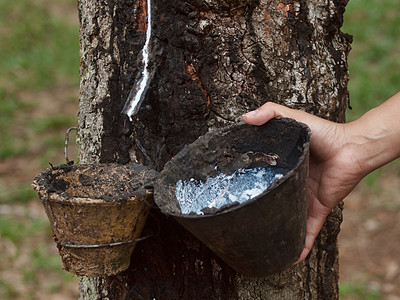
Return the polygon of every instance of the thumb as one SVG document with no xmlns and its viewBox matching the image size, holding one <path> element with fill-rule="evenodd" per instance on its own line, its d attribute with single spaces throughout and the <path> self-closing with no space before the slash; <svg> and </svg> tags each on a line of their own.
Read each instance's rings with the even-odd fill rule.
<svg viewBox="0 0 400 300">
<path fill-rule="evenodd" d="M 282 117 L 287 117 L 299 120 L 299 119 L 304 119 L 304 115 L 302 118 L 302 115 L 307 113 L 296 110 L 271 102 L 267 102 L 256 110 L 251 111 L 247 113 L 242 116 L 243 121 L 251 125 L 261 125 L 273 118 Z"/>
<path fill-rule="evenodd" d="M 333 122 L 325 120 L 321 118 L 303 111 L 292 109 L 288 107 L 271 102 L 268 102 L 263 105 L 257 109 L 249 112 L 242 116 L 243 121 L 251 125 L 261 125 L 273 118 L 281 117 L 285 117 L 295 119 L 296 121 L 304 123 L 308 125 L 315 136 L 316 137 L 321 134 L 326 134 L 326 130 L 332 127 Z"/>
<path fill-rule="evenodd" d="M 247 113 L 242 116 L 243 121 L 251 125 L 261 125 L 265 123 L 271 119 L 280 116 L 273 107 L 273 103 L 269 102 L 255 110 L 251 111 Z"/>
</svg>

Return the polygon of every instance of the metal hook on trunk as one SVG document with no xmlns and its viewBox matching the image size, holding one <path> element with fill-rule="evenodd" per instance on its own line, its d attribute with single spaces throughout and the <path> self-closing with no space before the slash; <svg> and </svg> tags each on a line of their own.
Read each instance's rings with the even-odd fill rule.
<svg viewBox="0 0 400 300">
<path fill-rule="evenodd" d="M 64 148 L 64 152 L 65 160 L 67 165 L 71 165 L 75 162 L 74 161 L 70 161 L 68 158 L 67 147 L 68 149 L 69 135 L 70 131 L 74 130 L 76 131 L 79 129 L 76 127 L 70 127 L 72 128 L 68 128 L 67 132 L 66 132 Z"/>
</svg>

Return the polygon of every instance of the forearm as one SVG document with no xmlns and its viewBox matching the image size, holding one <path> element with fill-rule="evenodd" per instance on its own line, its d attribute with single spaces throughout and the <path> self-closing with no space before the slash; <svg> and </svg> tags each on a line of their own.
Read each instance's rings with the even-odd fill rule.
<svg viewBox="0 0 400 300">
<path fill-rule="evenodd" d="M 399 92 L 381 105 L 369 111 L 357 120 L 346 125 L 347 138 L 349 146 L 356 152 L 358 162 L 365 175 L 378 168 L 392 161 L 400 156 L 400 94 Z"/>
</svg>

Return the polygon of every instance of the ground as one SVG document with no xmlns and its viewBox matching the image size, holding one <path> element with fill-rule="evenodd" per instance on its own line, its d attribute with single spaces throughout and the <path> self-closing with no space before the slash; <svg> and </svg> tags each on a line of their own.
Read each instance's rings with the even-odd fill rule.
<svg viewBox="0 0 400 300">
<path fill-rule="evenodd" d="M 393 300 L 400 299 L 400 254 L 398 250 L 400 246 L 400 178 L 397 167 L 386 167 L 382 172 L 373 187 L 368 186 L 366 182 L 361 183 L 345 200 L 344 219 L 339 237 L 340 286 L 342 295 L 352 295 L 347 299 L 388 299 Z"/>
</svg>

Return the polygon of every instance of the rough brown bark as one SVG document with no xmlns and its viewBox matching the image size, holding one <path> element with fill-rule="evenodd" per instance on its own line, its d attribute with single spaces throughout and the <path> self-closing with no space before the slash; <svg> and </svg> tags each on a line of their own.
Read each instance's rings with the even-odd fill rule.
<svg viewBox="0 0 400 300">
<path fill-rule="evenodd" d="M 185 145 L 211 129 L 237 122 L 243 113 L 269 100 L 309 112 L 331 120 L 343 122 L 345 110 L 348 104 L 347 81 L 347 57 L 351 38 L 340 31 L 346 0 L 312 0 L 290 1 L 279 0 L 235 1 L 193 0 L 181 1 L 153 0 L 152 11 L 151 64 L 156 70 L 139 113 L 131 122 L 121 111 L 136 77 L 141 71 L 141 50 L 145 42 L 146 21 L 146 0 L 107 1 L 79 0 L 81 30 L 80 40 L 81 56 L 80 134 L 81 146 L 81 162 L 98 163 L 137 161 L 161 170 L 165 163 Z M 146 230 L 160 233 L 153 238 L 138 244 L 133 254 L 130 270 L 111 278 L 81 279 L 81 299 L 118 299 L 125 295 L 128 299 L 338 299 L 338 270 L 336 238 L 340 229 L 341 209 L 337 208 L 331 213 L 311 253 L 305 262 L 280 274 L 264 278 L 248 278 L 235 273 L 196 239 L 174 221 L 166 218 L 154 208 Z"/>
</svg>

